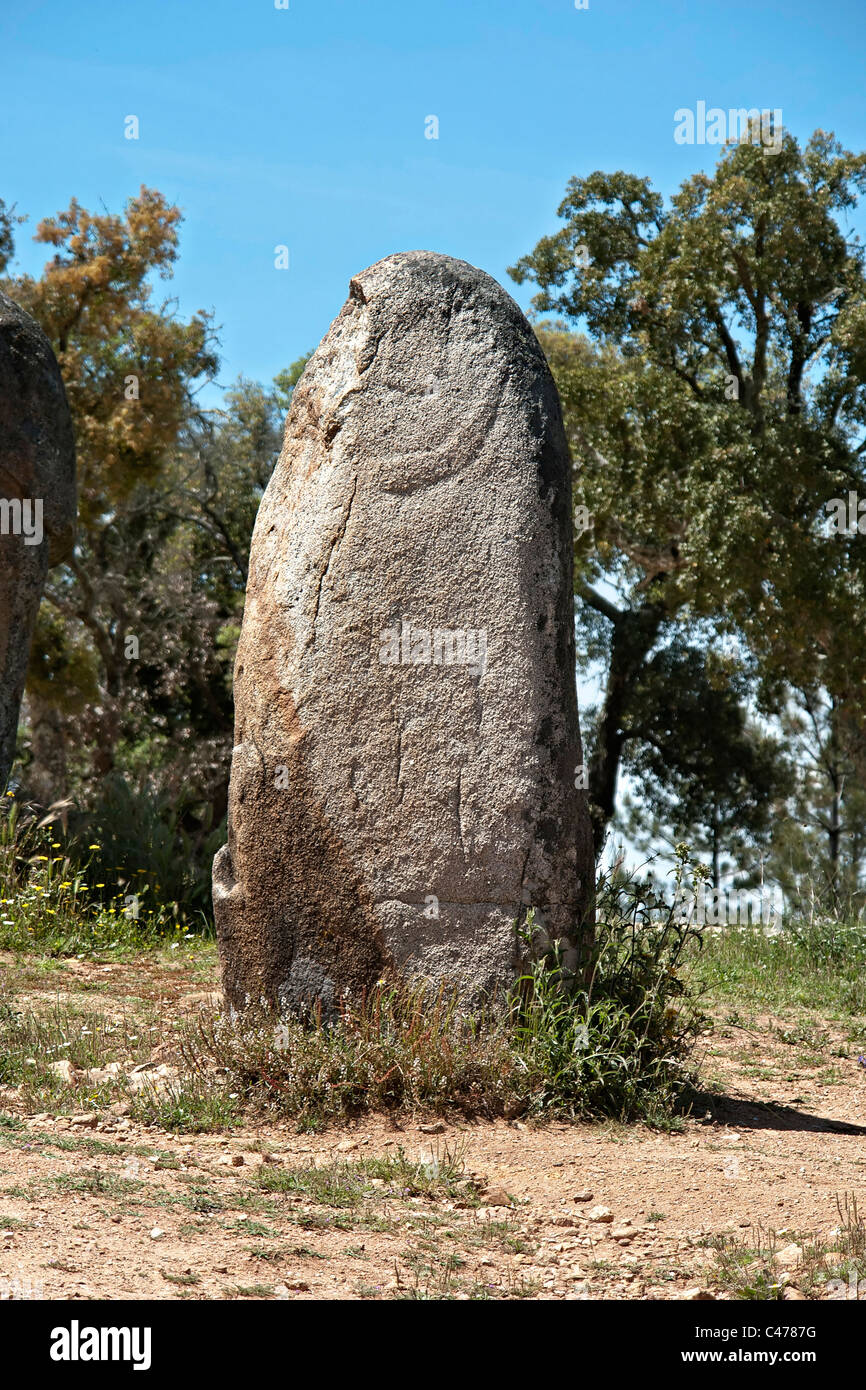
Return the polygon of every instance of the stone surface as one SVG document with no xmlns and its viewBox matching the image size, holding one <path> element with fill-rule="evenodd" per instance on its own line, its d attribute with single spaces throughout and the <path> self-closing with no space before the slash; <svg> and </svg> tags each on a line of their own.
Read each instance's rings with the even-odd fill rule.
<svg viewBox="0 0 866 1390">
<path fill-rule="evenodd" d="M 18 717 L 33 631 L 47 571 L 72 551 L 76 510 L 75 457 L 73 431 L 60 371 L 47 337 L 31 317 L 0 292 L 0 793 L 5 786 L 14 753 Z M 16 526 L 12 508 L 29 505 L 29 537 L 13 531 Z M 41 503 L 41 526 L 37 527 L 36 503 Z"/>
<path fill-rule="evenodd" d="M 357 996 L 391 966 L 477 996 L 512 981 L 521 948 L 518 930 L 533 905 L 551 938 L 565 938 L 570 960 L 593 880 L 586 793 L 574 786 L 581 753 L 575 688 L 572 580 L 571 470 L 555 388 L 534 335 L 517 306 L 495 281 L 466 263 L 423 251 L 388 257 L 352 279 L 348 300 L 296 386 L 281 456 L 261 505 L 253 537 L 245 611 L 235 670 L 236 727 L 230 786 L 229 842 L 214 861 L 214 904 L 225 991 L 231 1005 L 264 999 L 287 1012 L 318 998 L 327 1014 L 345 992 Z"/>
</svg>

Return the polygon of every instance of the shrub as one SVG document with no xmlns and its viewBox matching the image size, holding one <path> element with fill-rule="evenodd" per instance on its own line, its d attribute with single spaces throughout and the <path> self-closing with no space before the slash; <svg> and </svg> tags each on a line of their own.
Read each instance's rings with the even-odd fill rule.
<svg viewBox="0 0 866 1390">
<path fill-rule="evenodd" d="M 490 1116 L 545 1116 L 639 1118 L 655 1124 L 670 1122 L 688 1082 L 687 1057 L 704 1024 L 680 972 L 686 944 L 699 934 L 619 872 L 599 886 L 599 923 L 586 983 L 579 989 L 566 979 L 556 953 L 529 966 L 509 997 L 482 1010 L 462 1007 L 455 994 L 397 981 L 382 981 L 361 1001 L 344 1001 L 338 1020 L 326 1024 L 319 1015 L 281 1020 L 261 1004 L 236 1013 L 200 1018 L 185 1040 L 186 1064 L 193 1069 L 216 1063 L 231 1086 L 250 1101 L 293 1116 L 309 1126 L 372 1109 L 448 1110 Z"/>
</svg>

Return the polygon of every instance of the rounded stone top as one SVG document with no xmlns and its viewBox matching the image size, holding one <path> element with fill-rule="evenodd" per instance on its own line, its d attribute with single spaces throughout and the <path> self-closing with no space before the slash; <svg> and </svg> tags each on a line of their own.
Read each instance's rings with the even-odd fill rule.
<svg viewBox="0 0 866 1390">
<path fill-rule="evenodd" d="M 516 302 L 491 275 L 468 262 L 445 254 L 424 250 L 413 250 L 389 255 L 352 277 L 349 284 L 349 297 L 367 304 L 381 296 L 411 296 L 423 300 L 443 296 L 475 299 L 486 303 L 491 311 L 520 323 L 524 329 L 529 329 L 525 317 Z"/>
</svg>

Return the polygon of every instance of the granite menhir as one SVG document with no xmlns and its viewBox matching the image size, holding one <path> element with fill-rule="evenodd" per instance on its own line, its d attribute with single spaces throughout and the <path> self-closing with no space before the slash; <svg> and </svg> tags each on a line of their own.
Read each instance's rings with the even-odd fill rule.
<svg viewBox="0 0 866 1390">
<path fill-rule="evenodd" d="M 326 1017 L 391 971 L 455 987 L 466 999 L 495 994 L 513 981 L 521 959 L 527 909 L 573 961 L 592 908 L 593 867 L 588 806 L 577 771 L 582 762 L 575 683 L 571 467 L 556 390 L 537 340 L 517 305 L 492 278 L 465 262 L 427 251 L 389 256 L 353 278 L 346 303 L 295 387 L 282 453 L 261 504 L 252 541 L 245 611 L 235 670 L 236 729 L 230 783 L 228 843 L 214 860 L 214 905 L 225 992 L 233 1007 L 262 1000 L 286 1013 L 318 1000 Z"/>
</svg>

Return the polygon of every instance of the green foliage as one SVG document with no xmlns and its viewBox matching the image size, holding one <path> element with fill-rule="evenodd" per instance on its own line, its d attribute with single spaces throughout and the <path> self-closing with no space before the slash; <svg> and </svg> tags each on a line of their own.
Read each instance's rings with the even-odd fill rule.
<svg viewBox="0 0 866 1390">
<path fill-rule="evenodd" d="M 538 331 L 557 382 L 578 469 L 575 500 L 593 519 L 577 543 L 576 592 L 594 612 L 587 652 L 607 661 L 607 686 L 590 773 L 590 795 L 602 827 L 613 816 L 616 776 L 631 715 L 627 693 L 654 650 L 665 645 L 675 622 L 684 636 L 702 627 L 701 645 L 723 634 L 737 639 L 765 710 L 779 712 L 789 683 L 821 683 L 851 720 L 862 716 L 866 653 L 861 616 L 866 557 L 864 536 L 828 536 L 826 503 L 866 484 L 862 443 L 866 414 L 866 278 L 863 247 L 840 223 L 866 186 L 866 155 L 854 155 L 821 130 L 802 148 L 788 133 L 772 157 L 747 140 L 727 147 L 714 171 L 688 178 L 666 206 L 645 177 L 599 171 L 571 181 L 558 213 L 564 224 L 511 270 L 517 281 L 536 280 L 538 311 L 561 314 L 589 338 L 547 322 Z M 613 600 L 597 586 L 603 580 L 614 587 Z"/>
<path fill-rule="evenodd" d="M 598 886 L 596 939 L 585 985 L 576 987 L 565 977 L 558 957 L 535 961 L 520 981 L 516 1034 L 517 1051 L 532 1081 L 532 1106 L 540 1112 L 604 1115 L 623 1120 L 669 1121 L 689 1081 L 686 1061 L 705 1022 L 687 988 L 683 969 L 688 947 L 702 939 L 698 930 L 682 921 L 676 904 L 668 906 L 616 868 Z M 682 884 L 683 860 L 677 870 L 677 885 Z"/>
<path fill-rule="evenodd" d="M 177 902 L 167 905 L 154 886 L 129 875 L 123 864 L 112 865 L 101 844 L 64 833 L 59 823 L 39 821 L 23 810 L 10 795 L 0 805 L 0 949 L 37 950 L 53 955 L 86 954 L 188 944 L 207 935 L 199 919 L 195 935 L 190 930 Z M 141 854 L 141 841 L 129 842 L 133 853 Z"/>
<path fill-rule="evenodd" d="M 240 378 L 225 394 L 221 410 L 206 412 L 197 403 L 202 386 L 215 381 L 218 365 L 212 319 L 202 312 L 183 322 L 172 300 L 158 300 L 156 285 L 171 275 L 179 252 L 181 216 L 156 190 L 142 188 L 119 213 L 91 214 L 77 203 L 39 225 L 35 238 L 54 252 L 40 277 L 13 276 L 2 287 L 41 323 L 59 359 L 75 426 L 80 506 L 77 553 L 50 575 L 31 653 L 19 782 L 24 794 L 44 807 L 73 793 L 78 811 L 92 819 L 91 837 L 111 845 L 125 873 L 158 878 L 181 915 L 194 916 L 207 903 L 214 829 L 224 817 L 232 731 L 231 670 L 243 606 L 250 538 L 259 503 L 280 448 L 283 418 L 305 357 L 280 374 L 272 390 Z M 10 258 L 14 217 L 0 205 L 0 265 Z M 143 858 L 135 862 L 133 827 L 144 830 Z"/>
<path fill-rule="evenodd" d="M 136 1091 L 132 1099 L 131 1114 L 140 1123 L 157 1126 L 172 1133 L 192 1133 L 219 1132 L 231 1128 L 239 1119 L 238 1099 L 221 1078 L 196 1072 L 184 1076 L 166 1087 L 145 1085 Z M 191 1204 L 195 1211 L 210 1211 L 217 1209 L 218 1202 L 205 1199 Z"/>
<path fill-rule="evenodd" d="M 207 871 L 218 848 L 225 841 L 225 825 L 210 826 L 210 806 L 190 807 L 185 798 L 174 799 L 165 792 L 157 794 L 145 784 L 135 790 L 115 772 L 103 780 L 80 835 L 90 839 L 90 880 L 124 888 L 125 898 L 135 897 L 135 911 L 161 912 L 183 926 L 201 928 L 201 918 L 210 916 L 210 877 Z M 185 829 L 186 818 L 198 826 L 195 836 Z"/>
<path fill-rule="evenodd" d="M 675 639 L 649 658 L 629 694 L 624 766 L 642 791 L 639 805 L 624 799 L 629 814 L 624 826 L 640 849 L 648 849 L 660 840 L 672 847 L 682 840 L 711 860 L 713 885 L 718 886 L 721 873 L 734 865 L 721 863 L 724 850 L 741 869 L 768 848 L 776 814 L 792 784 L 782 741 L 762 731 L 746 714 L 746 682 L 739 672 L 713 660 L 712 654 L 687 645 Z"/>
</svg>

